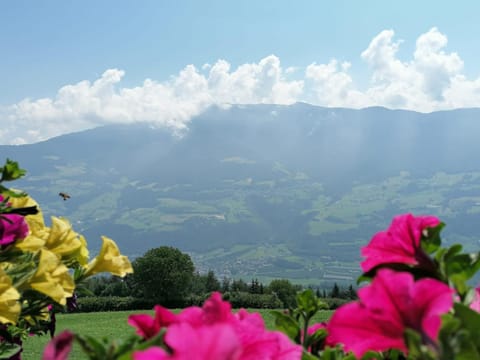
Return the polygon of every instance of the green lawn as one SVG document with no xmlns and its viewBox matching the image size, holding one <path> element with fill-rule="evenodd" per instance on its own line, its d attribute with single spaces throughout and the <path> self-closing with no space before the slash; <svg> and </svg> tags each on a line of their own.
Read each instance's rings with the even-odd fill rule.
<svg viewBox="0 0 480 360">
<path fill-rule="evenodd" d="M 134 329 L 127 324 L 128 316 L 133 313 L 147 313 L 154 314 L 150 311 L 125 311 L 121 312 L 108 312 L 92 313 L 70 314 L 57 314 L 57 327 L 56 332 L 57 334 L 66 329 L 83 334 L 87 334 L 99 338 L 106 337 L 110 339 L 116 338 L 121 339 L 125 338 L 134 333 Z M 24 350 L 22 356 L 22 360 L 36 360 L 41 359 L 41 355 L 44 347 L 49 340 L 49 335 L 41 336 L 30 337 L 24 344 Z M 268 310 L 250 310 L 260 312 L 264 318 L 266 326 L 270 329 L 274 329 L 274 321 L 273 317 Z M 87 359 L 75 343 L 72 353 L 70 355 L 71 360 Z M 322 311 L 316 316 L 315 320 L 319 322 L 328 319 L 331 315 L 332 311 Z"/>
</svg>

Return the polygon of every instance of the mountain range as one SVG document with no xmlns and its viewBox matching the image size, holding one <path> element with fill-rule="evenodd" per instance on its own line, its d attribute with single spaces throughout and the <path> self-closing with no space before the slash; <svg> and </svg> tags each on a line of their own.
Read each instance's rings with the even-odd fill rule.
<svg viewBox="0 0 480 360">
<path fill-rule="evenodd" d="M 236 105 L 222 108 L 213 107 L 191 120 L 186 131 L 175 133 L 143 123 L 105 126 L 81 132 L 64 135 L 34 144 L 0 146 L 0 155 L 18 161 L 28 174 L 13 186 L 25 190 L 40 203 L 45 215 L 66 216 L 77 230 L 86 236 L 91 248 L 98 250 L 101 235 L 107 235 L 117 242 L 123 253 L 135 258 L 151 248 L 163 245 L 175 246 L 191 255 L 199 271 L 213 270 L 221 277 L 268 280 L 274 278 L 287 278 L 299 283 L 316 285 L 337 282 L 354 283 L 359 273 L 360 248 L 368 243 L 373 234 L 386 228 L 394 215 L 408 212 L 435 215 L 445 222 L 444 239 L 447 243 L 461 242 L 467 250 L 478 250 L 477 224 L 480 217 L 480 141 L 480 109 L 465 109 L 428 113 L 386 109 L 377 107 L 363 109 L 327 108 L 298 103 L 290 106 L 272 105 Z M 64 202 L 58 192 L 66 192 L 72 197 Z"/>
</svg>

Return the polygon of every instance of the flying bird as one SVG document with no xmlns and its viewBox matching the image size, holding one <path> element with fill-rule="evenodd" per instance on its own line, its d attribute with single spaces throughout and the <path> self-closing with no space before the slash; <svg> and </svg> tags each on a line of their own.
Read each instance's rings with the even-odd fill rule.
<svg viewBox="0 0 480 360">
<path fill-rule="evenodd" d="M 63 198 L 64 202 L 65 201 L 70 198 L 70 195 L 64 192 L 60 192 L 59 195 L 59 196 Z"/>
</svg>

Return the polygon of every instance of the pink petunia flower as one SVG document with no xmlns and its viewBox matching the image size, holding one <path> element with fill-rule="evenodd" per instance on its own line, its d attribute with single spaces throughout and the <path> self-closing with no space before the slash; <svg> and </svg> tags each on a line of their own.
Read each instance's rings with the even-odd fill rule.
<svg viewBox="0 0 480 360">
<path fill-rule="evenodd" d="M 387 230 L 379 232 L 373 237 L 368 245 L 362 248 L 361 253 L 365 260 L 361 263 L 362 271 L 367 272 L 379 265 L 390 263 L 398 263 L 410 265 L 416 265 L 429 267 L 429 259 L 422 249 L 420 243 L 423 232 L 430 227 L 434 227 L 440 224 L 440 220 L 433 216 L 418 216 L 416 217 L 411 214 L 405 214 L 394 217 L 391 224 Z"/>
<path fill-rule="evenodd" d="M 27 224 L 23 216 L 16 214 L 0 214 L 0 245 L 7 245 L 13 243 L 15 240 L 23 238 L 27 236 L 29 229 Z"/>
<path fill-rule="evenodd" d="M 161 360 L 165 359 L 184 360 L 198 359 L 225 360 L 235 360 L 240 359 L 241 346 L 237 337 L 232 328 L 226 324 L 218 324 L 196 328 L 187 323 L 180 323 L 170 326 L 165 336 L 165 341 L 174 352 L 170 355 L 164 350 L 158 347 L 154 347 L 142 352 L 135 352 L 133 356 L 134 360 Z"/>
<path fill-rule="evenodd" d="M 173 353 L 169 353 L 162 349 L 157 347 L 133 354 L 135 360 L 154 359 L 219 359 L 246 360 L 265 359 L 292 360 L 301 358 L 302 350 L 300 346 L 293 344 L 287 336 L 280 332 L 267 330 L 260 315 L 256 313 L 251 314 L 242 309 L 235 314 L 232 313 L 231 304 L 222 300 L 220 293 L 215 292 L 207 299 L 202 307 L 190 307 L 185 309 L 173 318 L 163 322 L 158 320 L 159 314 L 168 314 L 166 309 L 158 307 L 162 312 L 156 309 L 155 318 L 140 317 L 136 315 L 129 318 L 129 323 L 137 328 L 137 333 L 147 338 L 153 333 L 157 333 L 161 327 L 166 327 L 167 331 L 164 339 L 165 343 Z"/>
<path fill-rule="evenodd" d="M 72 344 L 74 339 L 74 334 L 67 330 L 65 330 L 50 341 L 45 348 L 43 355 L 42 360 L 67 360 L 70 352 L 72 348 Z"/>
<path fill-rule="evenodd" d="M 435 343 L 441 326 L 441 315 L 447 312 L 452 308 L 454 291 L 445 284 L 437 280 L 428 278 L 422 279 L 415 282 L 413 276 L 406 272 L 395 272 L 389 269 L 380 269 L 370 285 L 359 290 L 359 301 L 346 304 L 337 309 L 328 323 L 328 340 L 329 344 L 343 343 L 346 351 L 352 351 L 359 359 L 367 350 L 384 351 L 392 348 L 407 352 L 404 336 L 405 329 L 412 329 L 420 333 L 425 344 Z"/>
<path fill-rule="evenodd" d="M 173 323 L 177 321 L 176 315 L 169 310 L 161 306 L 157 305 L 154 308 L 155 316 L 153 317 L 147 314 L 130 315 L 128 318 L 128 324 L 129 324 L 137 328 L 137 334 L 141 336 L 146 339 L 149 339 L 153 337 L 158 334 L 162 327 L 166 327 Z"/>
</svg>

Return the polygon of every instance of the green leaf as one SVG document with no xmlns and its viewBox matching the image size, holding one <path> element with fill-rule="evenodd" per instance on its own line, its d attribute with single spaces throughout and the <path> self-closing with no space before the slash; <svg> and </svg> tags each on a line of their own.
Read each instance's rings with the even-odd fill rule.
<svg viewBox="0 0 480 360">
<path fill-rule="evenodd" d="M 466 305 L 459 303 L 454 303 L 454 312 L 442 316 L 442 324 L 439 336 L 439 342 L 441 345 L 441 360 L 448 360 L 453 359 L 460 360 L 480 360 L 479 348 L 480 344 L 478 341 L 480 332 L 480 314 L 472 310 Z"/>
<path fill-rule="evenodd" d="M 459 253 L 463 248 L 464 247 L 460 244 L 454 244 L 449 248 L 448 247 L 447 251 L 444 256 L 444 259 L 448 261 L 451 257 Z"/>
<path fill-rule="evenodd" d="M 301 360 L 318 360 L 318 357 L 315 356 L 311 354 L 304 350 L 302 354 L 302 356 Z"/>
<path fill-rule="evenodd" d="M 434 360 L 436 357 L 431 351 L 429 347 L 425 346 L 423 343 L 421 334 L 416 331 L 412 329 L 407 328 L 404 332 L 404 337 L 408 350 L 408 358 L 411 359 Z"/>
<path fill-rule="evenodd" d="M 473 254 L 457 254 L 445 259 L 445 272 L 448 279 L 450 283 L 454 285 L 460 296 L 464 296 L 470 287 L 466 282 L 468 280 L 475 275 L 480 268 L 480 257 L 478 252 Z"/>
<path fill-rule="evenodd" d="M 319 359 L 326 360 L 357 360 L 357 359 L 354 354 L 350 352 L 347 354 L 339 347 L 331 347 L 327 346 L 321 354 Z"/>
<path fill-rule="evenodd" d="M 291 339 L 295 341 L 299 340 L 300 334 L 300 328 L 297 322 L 290 316 L 280 311 L 276 310 L 272 310 L 271 313 L 275 318 L 275 326 L 277 330 L 281 331 L 287 335 Z"/>
<path fill-rule="evenodd" d="M 121 356 L 125 355 L 130 353 L 132 349 L 136 348 L 135 347 L 141 339 L 136 335 L 131 335 L 131 336 L 124 340 L 119 343 L 116 349 L 115 354 L 117 358 L 121 358 Z"/>
<path fill-rule="evenodd" d="M 362 356 L 361 360 L 371 360 L 375 359 L 378 360 L 383 360 L 384 358 L 383 354 L 379 352 L 373 351 L 368 351 Z"/>
<path fill-rule="evenodd" d="M 19 168 L 18 162 L 7 159 L 5 164 L 0 170 L 2 174 L 0 181 L 10 181 L 18 179 L 25 175 L 26 171 L 23 169 Z"/>
<path fill-rule="evenodd" d="M 475 345 L 478 341 L 478 338 L 474 339 L 472 337 L 466 330 L 462 329 L 456 334 L 455 339 L 455 343 L 457 350 L 454 359 L 459 360 L 480 360 L 480 355 Z"/>
<path fill-rule="evenodd" d="M 325 309 L 328 308 L 327 304 L 318 299 L 312 289 L 306 289 L 297 295 L 296 299 L 297 301 L 297 309 L 305 313 L 308 319 L 309 319 L 314 315 L 321 309 Z"/>
<path fill-rule="evenodd" d="M 318 329 L 314 332 L 315 333 L 309 335 L 307 343 L 306 344 L 308 348 L 311 344 L 320 342 L 324 340 L 327 336 L 327 332 L 326 329 L 322 328 Z"/>
<path fill-rule="evenodd" d="M 480 352 L 480 341 L 478 341 L 480 338 L 480 313 L 477 312 L 471 309 L 467 306 L 463 304 L 459 303 L 454 304 L 455 315 L 462 323 L 462 327 L 466 329 L 470 334 L 472 339 L 476 339 L 475 340 L 477 344 L 477 348 Z"/>
<path fill-rule="evenodd" d="M 9 359 L 20 352 L 22 349 L 21 345 L 5 342 L 1 342 L 0 345 L 0 359 Z"/>
<path fill-rule="evenodd" d="M 361 275 L 357 278 L 356 284 L 359 285 L 364 282 L 371 282 L 373 276 L 369 274 L 365 274 L 365 273 Z"/>
<path fill-rule="evenodd" d="M 90 360 L 101 360 L 107 358 L 107 348 L 105 343 L 98 340 L 90 336 L 86 335 L 82 335 L 76 334 L 75 337 L 78 342 Z"/>
<path fill-rule="evenodd" d="M 14 191 L 7 188 L 0 184 L 0 193 L 7 197 L 13 197 L 13 198 L 26 196 L 27 194 L 24 192 Z M 6 201 L 5 199 L 4 201 Z"/>
<path fill-rule="evenodd" d="M 433 228 L 429 228 L 427 233 L 427 237 L 422 237 L 421 241 L 421 245 L 422 249 L 426 251 L 429 254 L 431 254 L 438 250 L 441 244 L 441 240 L 440 233 L 445 226 L 444 222 L 440 224 Z"/>
</svg>

